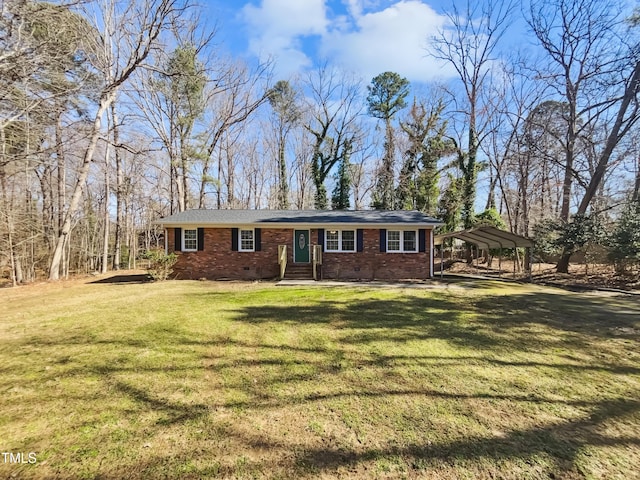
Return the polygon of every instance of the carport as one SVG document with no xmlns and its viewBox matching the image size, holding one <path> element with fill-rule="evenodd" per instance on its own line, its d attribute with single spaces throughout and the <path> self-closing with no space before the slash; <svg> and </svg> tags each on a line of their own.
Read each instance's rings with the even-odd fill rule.
<svg viewBox="0 0 640 480">
<path fill-rule="evenodd" d="M 534 244 L 532 239 L 505 231 L 492 226 L 482 226 L 474 228 L 460 231 L 437 235 L 434 236 L 434 246 L 440 246 L 441 261 L 440 266 L 440 272 L 441 278 L 443 277 L 444 253 L 444 243 L 446 239 L 455 238 L 467 242 L 476 246 L 476 249 L 480 248 L 493 249 L 497 248 L 504 249 L 509 249 L 526 248 L 525 259 L 527 259 L 526 271 L 528 271 L 531 280 L 531 249 Z M 501 275 L 502 253 L 498 258 L 498 263 L 499 276 Z M 514 257 L 514 270 L 513 275 L 516 276 L 516 262 Z"/>
</svg>

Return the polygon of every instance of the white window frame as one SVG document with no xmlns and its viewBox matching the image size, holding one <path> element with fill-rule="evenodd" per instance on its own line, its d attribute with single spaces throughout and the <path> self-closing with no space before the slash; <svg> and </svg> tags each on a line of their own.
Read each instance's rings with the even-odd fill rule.
<svg viewBox="0 0 640 480">
<path fill-rule="evenodd" d="M 336 229 L 326 229 L 325 232 L 325 252 L 332 253 L 355 253 L 357 250 L 357 230 L 353 229 L 338 230 Z M 338 231 L 338 250 L 327 248 L 327 240 L 326 236 L 329 231 Z M 343 250 L 343 231 L 353 232 L 353 246 L 354 246 L 353 250 Z"/>
<path fill-rule="evenodd" d="M 182 251 L 189 252 L 193 252 L 197 251 L 198 247 L 198 229 L 196 228 L 183 228 L 182 231 Z M 186 245 L 186 233 L 187 231 L 191 231 L 195 232 L 195 248 L 187 248 Z"/>
<path fill-rule="evenodd" d="M 256 241 L 255 234 L 255 228 L 239 228 L 238 231 L 238 251 L 241 252 L 255 252 Z M 252 242 L 252 248 L 248 249 L 244 249 L 242 246 L 242 232 L 248 232 L 246 231 L 250 231 L 252 236 L 251 240 Z"/>
<path fill-rule="evenodd" d="M 387 229 L 386 236 L 386 253 L 419 253 L 419 234 L 418 230 L 409 230 L 391 229 Z M 405 232 L 413 232 L 415 235 L 415 250 L 404 250 L 404 238 Z M 389 250 L 389 232 L 391 231 L 396 232 L 400 232 L 399 245 L 399 250 Z"/>
</svg>

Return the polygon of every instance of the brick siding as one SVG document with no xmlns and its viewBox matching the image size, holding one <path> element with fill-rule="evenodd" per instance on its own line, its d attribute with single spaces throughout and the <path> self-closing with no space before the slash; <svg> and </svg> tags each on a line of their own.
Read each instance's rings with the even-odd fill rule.
<svg viewBox="0 0 640 480">
<path fill-rule="evenodd" d="M 194 252 L 176 252 L 180 257 L 174 268 L 174 275 L 180 279 L 234 279 L 247 280 L 276 278 L 279 274 L 278 255 L 278 245 L 287 245 L 288 263 L 293 263 L 293 229 L 261 229 L 261 251 L 249 252 L 233 251 L 231 247 L 232 228 L 204 228 L 204 250 Z M 380 252 L 380 233 L 378 229 L 363 229 L 364 252 L 323 253 L 323 264 L 321 268 L 321 276 L 325 279 L 374 280 L 429 279 L 431 254 L 430 250 L 432 230 L 426 230 L 426 252 L 416 253 L 390 253 Z M 173 228 L 167 228 L 168 251 L 172 253 L 175 249 L 174 240 L 175 236 Z M 318 229 L 310 229 L 310 243 L 315 246 L 318 242 Z"/>
<path fill-rule="evenodd" d="M 380 252 L 380 233 L 378 229 L 365 229 L 363 233 L 364 239 L 364 252 L 346 253 L 348 252 L 335 253 L 323 252 L 322 278 L 329 279 L 370 280 L 426 279 L 430 277 L 430 240 L 431 230 L 426 231 L 426 252 L 410 253 L 398 253 Z"/>
</svg>

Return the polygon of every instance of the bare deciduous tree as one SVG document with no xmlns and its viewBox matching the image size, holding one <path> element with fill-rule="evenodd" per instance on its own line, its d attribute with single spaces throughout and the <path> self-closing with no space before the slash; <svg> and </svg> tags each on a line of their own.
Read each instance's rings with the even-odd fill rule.
<svg viewBox="0 0 640 480">
<path fill-rule="evenodd" d="M 532 2 L 528 21 L 546 55 L 538 76 L 544 79 L 556 98 L 565 103 L 567 108 L 565 137 L 563 197 L 560 219 L 568 223 L 575 166 L 578 157 L 577 142 L 581 136 L 589 138 L 596 153 L 597 160 L 594 164 L 593 173 L 587 181 L 576 212 L 580 216 L 586 214 L 610 164 L 611 157 L 619 143 L 638 119 L 638 110 L 637 96 L 640 83 L 640 63 L 635 52 L 635 45 L 629 45 L 623 37 L 628 32 L 622 10 L 618 3 L 598 0 L 556 0 Z M 558 272 L 567 273 L 571 252 L 566 249 L 557 265 Z M 599 131 L 603 132 L 600 138 L 594 138 L 593 133 Z M 597 128 L 602 123 L 608 124 L 608 128 Z"/>
<path fill-rule="evenodd" d="M 462 12 L 455 3 L 448 14 L 449 26 L 434 39 L 434 56 L 454 66 L 462 85 L 464 102 L 458 109 L 465 119 L 466 129 L 466 152 L 459 151 L 459 168 L 462 173 L 463 187 L 463 202 L 462 217 L 465 229 L 472 227 L 475 208 L 478 168 L 478 156 L 480 145 L 487 135 L 491 110 L 487 104 L 488 90 L 490 86 L 493 63 L 496 59 L 498 45 L 509 24 L 515 3 L 511 1 L 491 0 L 484 2 L 467 0 Z M 459 96 L 451 92 L 454 103 Z"/>
<path fill-rule="evenodd" d="M 340 160 L 350 153 L 355 135 L 355 122 L 362 109 L 359 99 L 359 91 L 361 87 L 357 81 L 338 71 L 329 67 L 325 64 L 309 75 L 306 83 L 310 93 L 307 109 L 308 121 L 303 125 L 313 137 L 313 149 L 311 163 L 311 171 L 315 189 L 315 209 L 326 209 L 328 205 L 327 193 L 325 182 L 331 171 Z"/>
<path fill-rule="evenodd" d="M 83 190 L 101 131 L 102 119 L 113 101 L 118 90 L 142 64 L 155 46 L 158 36 L 169 24 L 171 19 L 180 12 L 176 0 L 148 0 L 144 2 L 130 2 L 124 9 L 116 7 L 116 1 L 110 1 L 103 5 L 101 23 L 103 27 L 102 44 L 103 54 L 95 57 L 96 69 L 102 74 L 102 84 L 97 107 L 76 183 L 65 214 L 64 222 L 56 243 L 49 270 L 49 279 L 58 280 L 62 256 L 67 237 L 71 229 L 72 219 L 79 206 Z"/>
</svg>

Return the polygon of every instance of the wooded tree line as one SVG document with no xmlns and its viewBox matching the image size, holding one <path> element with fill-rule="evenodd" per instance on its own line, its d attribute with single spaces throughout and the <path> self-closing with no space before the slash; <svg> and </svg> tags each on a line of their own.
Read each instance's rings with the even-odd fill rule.
<svg viewBox="0 0 640 480">
<path fill-rule="evenodd" d="M 424 54 L 447 64 L 457 75 L 450 81 L 415 87 L 398 72 L 384 72 L 367 81 L 327 63 L 290 79 L 274 79 L 272 63 L 251 64 L 223 53 L 217 44 L 215 31 L 187 0 L 105 0 L 71 5 L 21 0 L 2 0 L 0 30 L 0 267 L 16 284 L 45 275 L 52 279 L 78 272 L 132 267 L 142 252 L 161 245 L 162 233 L 152 222 L 163 216 L 192 208 L 368 209 L 417 209 L 444 220 L 443 230 L 451 231 L 501 217 L 512 232 L 541 237 L 541 251 L 559 253 L 558 271 L 567 271 L 572 253 L 588 244 L 605 244 L 623 266 L 640 261 L 640 148 L 637 144 L 640 70 L 637 16 L 611 0 L 531 0 L 522 11 L 520 2 L 458 2 L 447 14 L 449 21 Z M 512 25 L 525 21 L 530 39 L 521 52 L 509 45 Z"/>
</svg>

